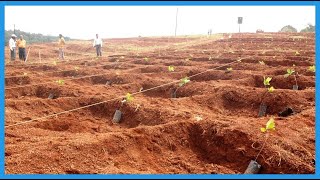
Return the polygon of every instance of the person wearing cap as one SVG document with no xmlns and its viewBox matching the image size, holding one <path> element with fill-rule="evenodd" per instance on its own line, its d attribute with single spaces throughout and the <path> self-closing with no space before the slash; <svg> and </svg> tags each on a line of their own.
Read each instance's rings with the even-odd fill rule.
<svg viewBox="0 0 320 180">
<path fill-rule="evenodd" d="M 59 43 L 58 41 L 59 49 L 59 59 L 65 60 L 64 59 L 64 51 L 65 41 L 62 35 L 63 34 L 59 34 Z"/>
<path fill-rule="evenodd" d="M 20 39 L 18 39 L 16 44 L 19 50 L 18 53 L 19 51 L 19 59 L 25 61 L 26 61 L 26 49 L 25 51 L 26 46 L 26 42 L 23 38 L 23 35 L 20 35 Z"/>
<path fill-rule="evenodd" d="M 94 47 L 96 48 L 97 57 L 100 56 L 102 56 L 102 51 L 101 53 L 102 43 L 103 45 L 102 40 L 103 39 L 99 38 L 98 34 L 96 34 L 96 38 L 94 39 L 93 46 Z"/>
<path fill-rule="evenodd" d="M 13 33 L 9 41 L 9 45 L 11 58 L 12 61 L 15 60 L 16 56 L 16 37 L 18 37 L 14 34 Z"/>
</svg>

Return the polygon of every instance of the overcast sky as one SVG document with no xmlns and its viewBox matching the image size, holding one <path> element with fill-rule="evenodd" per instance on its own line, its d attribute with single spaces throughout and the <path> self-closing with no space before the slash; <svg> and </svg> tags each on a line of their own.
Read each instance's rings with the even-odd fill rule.
<svg viewBox="0 0 320 180">
<path fill-rule="evenodd" d="M 315 6 L 5 6 L 5 30 L 13 29 L 14 23 L 16 28 L 26 32 L 39 33 L 47 35 L 55 35 L 62 34 L 71 38 L 86 39 L 93 39 L 96 33 L 105 38 L 148 36 L 171 36 L 175 34 L 176 13 L 178 7 L 178 16 L 177 35 L 183 35 L 206 34 L 208 29 L 212 29 L 212 33 L 217 33 L 226 32 L 230 33 L 238 31 L 237 17 L 243 17 L 243 23 L 241 26 L 241 32 L 254 32 L 258 29 L 262 29 L 266 32 L 276 32 L 286 25 L 291 25 L 300 30 L 305 27 L 309 23 L 315 25 Z"/>
</svg>

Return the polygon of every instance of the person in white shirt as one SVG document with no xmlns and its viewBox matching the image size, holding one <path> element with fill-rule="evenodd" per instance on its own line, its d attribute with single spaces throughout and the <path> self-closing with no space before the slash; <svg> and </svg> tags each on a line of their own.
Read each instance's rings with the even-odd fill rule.
<svg viewBox="0 0 320 180">
<path fill-rule="evenodd" d="M 14 34 L 13 33 L 9 41 L 9 45 L 11 57 L 12 62 L 14 59 L 15 61 L 16 55 L 16 37 L 18 37 Z"/>
<path fill-rule="evenodd" d="M 97 48 L 96 49 L 97 56 L 102 56 L 102 52 L 101 51 L 102 45 L 103 43 L 101 38 L 99 38 L 98 34 L 96 34 L 96 38 L 95 38 L 93 43 L 93 47 Z"/>
</svg>

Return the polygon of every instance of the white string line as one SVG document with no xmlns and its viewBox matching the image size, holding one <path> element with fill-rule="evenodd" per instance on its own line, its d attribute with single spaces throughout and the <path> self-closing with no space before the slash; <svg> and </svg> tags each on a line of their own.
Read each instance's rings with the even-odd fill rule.
<svg viewBox="0 0 320 180">
<path fill-rule="evenodd" d="M 115 98 L 100 102 L 88 105 L 65 111 L 41 117 L 27 121 L 22 122 L 10 125 L 4 126 L 7 127 L 11 127 L 23 124 L 29 123 L 34 121 L 38 121 L 42 119 L 46 119 L 47 118 L 56 116 L 70 112 L 71 112 L 86 108 L 101 104 L 119 99 L 121 99 L 125 98 L 125 96 L 122 96 Z M 182 79 L 178 80 L 161 85 L 151 88 L 145 90 L 132 93 L 132 95 L 135 95 L 155 89 L 172 84 L 182 81 L 180 80 Z M 214 70 L 225 66 L 233 64 L 240 61 L 241 59 L 245 59 L 243 58 L 240 59 L 217 67 L 216 67 L 212 69 L 209 69 L 205 71 L 198 73 L 188 77 L 189 78 L 197 76 L 206 72 Z"/>
<path fill-rule="evenodd" d="M 18 86 L 10 87 L 4 89 L 7 90 L 26 87 L 33 86 L 35 86 L 49 84 L 56 83 L 56 81 L 49 81 L 51 82 L 47 82 L 35 84 L 30 84 Z M 98 76 L 102 76 L 107 74 L 109 73 L 101 73 L 103 74 L 88 75 L 74 78 L 70 77 L 72 78 L 69 78 L 63 79 L 64 81 L 75 80 L 86 78 L 88 78 Z"/>
<path fill-rule="evenodd" d="M 75 69 L 67 69 L 63 70 L 59 69 L 59 71 L 45 71 L 44 73 L 40 73 L 46 75 L 53 73 L 56 73 L 70 71 L 75 71 Z M 100 67 L 107 66 L 111 64 L 112 66 L 112 63 L 115 63 L 113 62 L 109 62 L 106 64 L 102 65 L 92 66 L 80 65 L 81 66 L 84 67 L 95 68 Z M 23 77 L 26 75 L 18 75 L 16 76 L 5 76 L 5 78 L 12 78 L 19 77 Z M 94 61 L 90 61 L 88 62 L 93 62 L 97 60 L 92 60 Z M 79 66 L 79 65 L 75 65 L 74 67 L 75 67 Z M 30 74 L 33 75 L 37 75 L 35 74 Z"/>
<path fill-rule="evenodd" d="M 9 87 L 5 88 L 5 90 L 7 90 L 19 88 L 34 86 L 43 85 L 49 84 L 56 83 L 56 81 L 49 81 L 51 82 L 46 82 L 35 84 L 30 84 L 17 86 Z M 93 77 L 106 75 L 108 73 L 101 73 L 103 74 L 88 75 L 74 78 L 70 78 L 62 79 L 65 81 L 69 81 L 76 80 L 80 79 Z M 101 66 L 105 66 L 107 65 L 103 65 Z M 252 56 L 247 56 L 250 57 Z"/>
</svg>

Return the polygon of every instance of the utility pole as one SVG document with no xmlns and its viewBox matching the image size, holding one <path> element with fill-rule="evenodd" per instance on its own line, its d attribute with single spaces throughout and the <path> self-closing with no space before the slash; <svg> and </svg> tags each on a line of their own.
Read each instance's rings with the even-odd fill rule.
<svg viewBox="0 0 320 180">
<path fill-rule="evenodd" d="M 239 29 L 239 34 L 240 32 L 240 25 L 242 24 L 243 18 L 244 17 L 238 17 L 238 21 Z"/>
<path fill-rule="evenodd" d="M 177 21 L 178 13 L 178 9 L 177 7 L 176 16 L 176 22 L 175 31 L 175 35 L 176 37 L 177 27 Z"/>
</svg>

